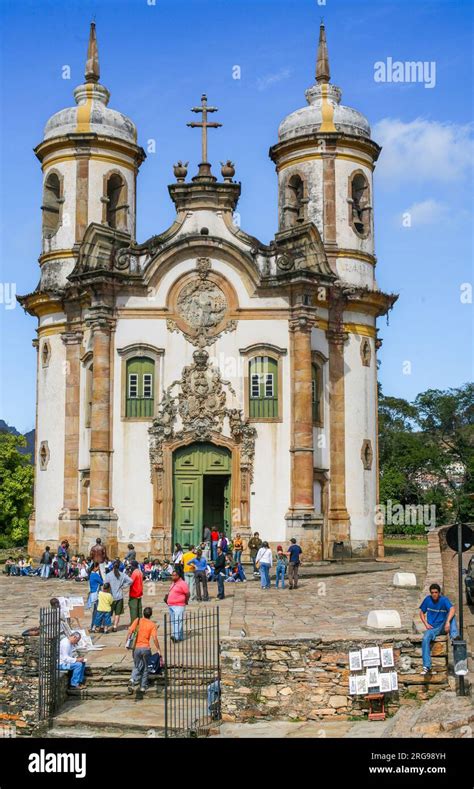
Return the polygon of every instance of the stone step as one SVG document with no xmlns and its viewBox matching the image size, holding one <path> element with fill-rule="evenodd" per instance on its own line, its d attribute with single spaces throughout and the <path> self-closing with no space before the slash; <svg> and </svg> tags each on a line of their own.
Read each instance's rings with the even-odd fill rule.
<svg viewBox="0 0 474 789">
<path fill-rule="evenodd" d="M 147 693 L 139 700 L 130 695 L 126 698 L 88 699 L 86 704 L 81 703 L 80 699 L 68 700 L 55 717 L 52 729 L 53 736 L 79 736 L 78 731 L 90 732 L 90 736 L 98 737 L 105 736 L 120 736 L 125 733 L 130 735 L 148 737 L 161 736 L 164 730 L 165 712 L 163 699 L 149 697 Z M 59 735 L 58 731 L 65 732 Z"/>
<path fill-rule="evenodd" d="M 112 699 L 132 697 L 132 694 L 129 694 L 127 689 L 128 685 L 128 679 L 127 682 L 111 685 L 88 685 L 83 689 L 77 689 L 69 688 L 67 692 L 68 697 L 82 700 L 95 699 Z M 156 698 L 160 698 L 164 696 L 164 685 L 151 684 L 146 692 L 149 697 Z"/>
<path fill-rule="evenodd" d="M 56 738 L 60 739 L 75 738 L 130 738 L 135 738 L 141 735 L 134 731 L 128 731 L 113 728 L 109 729 L 105 727 L 99 728 L 80 726 L 74 725 L 73 727 L 55 726 L 46 733 L 46 738 Z M 164 737 L 164 729 L 163 732 L 159 732 L 155 736 L 160 737 Z M 149 736 L 145 734 L 144 737 Z"/>
</svg>

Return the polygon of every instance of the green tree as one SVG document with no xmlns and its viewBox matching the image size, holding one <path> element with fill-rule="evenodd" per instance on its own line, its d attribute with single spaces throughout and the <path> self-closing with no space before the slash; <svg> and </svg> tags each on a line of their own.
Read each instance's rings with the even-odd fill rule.
<svg viewBox="0 0 474 789">
<path fill-rule="evenodd" d="M 2 542 L 12 544 L 24 545 L 28 537 L 28 522 L 33 506 L 33 495 L 32 490 L 34 475 L 34 470 L 29 461 L 29 456 L 20 453 L 19 448 L 26 446 L 26 439 L 20 435 L 14 435 L 7 432 L 0 432 L 0 535 Z"/>
<path fill-rule="evenodd" d="M 400 398 L 386 397 L 379 389 L 379 445 L 380 467 L 380 500 L 382 504 L 387 501 L 404 505 L 432 504 L 436 506 L 437 522 L 441 523 L 451 519 L 459 512 L 464 520 L 474 519 L 474 501 L 472 496 L 474 479 L 474 384 L 467 384 L 462 387 L 445 391 L 429 390 L 418 395 L 412 403 Z"/>
</svg>

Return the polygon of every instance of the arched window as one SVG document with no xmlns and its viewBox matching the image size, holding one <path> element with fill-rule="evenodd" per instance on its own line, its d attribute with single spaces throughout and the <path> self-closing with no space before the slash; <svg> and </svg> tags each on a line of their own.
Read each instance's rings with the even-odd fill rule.
<svg viewBox="0 0 474 789">
<path fill-rule="evenodd" d="M 350 222 L 356 233 L 362 236 L 367 236 L 370 231 L 370 193 L 369 186 L 366 176 L 361 172 L 355 172 L 350 179 L 350 192 L 349 196 L 350 214 Z"/>
<path fill-rule="evenodd" d="M 322 426 L 323 422 L 323 408 L 324 404 L 323 393 L 323 371 L 321 366 L 313 362 L 312 367 L 312 408 L 313 422 L 315 425 Z"/>
<path fill-rule="evenodd" d="M 278 361 L 272 357 L 266 356 L 256 356 L 249 360 L 249 417 L 255 419 L 267 419 L 278 418 L 279 414 L 278 405 Z"/>
<path fill-rule="evenodd" d="M 155 364 L 153 360 L 145 357 L 132 358 L 127 361 L 126 368 L 126 417 L 152 418 L 154 414 L 154 385 Z"/>
<path fill-rule="evenodd" d="M 285 205 L 285 223 L 286 227 L 292 227 L 304 222 L 306 218 L 306 207 L 307 201 L 305 193 L 305 183 L 299 175 L 293 174 L 289 179 L 286 186 Z"/>
<path fill-rule="evenodd" d="M 127 229 L 127 212 L 128 212 L 126 183 L 121 175 L 117 173 L 113 173 L 107 178 L 105 188 L 105 195 L 103 201 L 105 204 L 105 221 L 111 228 L 125 230 Z"/>
<path fill-rule="evenodd" d="M 63 202 L 61 192 L 61 182 L 59 177 L 56 173 L 52 172 L 47 177 L 44 183 L 43 194 L 43 203 L 42 207 L 43 215 L 43 238 L 51 238 L 57 231 L 61 223 L 61 207 Z"/>
</svg>

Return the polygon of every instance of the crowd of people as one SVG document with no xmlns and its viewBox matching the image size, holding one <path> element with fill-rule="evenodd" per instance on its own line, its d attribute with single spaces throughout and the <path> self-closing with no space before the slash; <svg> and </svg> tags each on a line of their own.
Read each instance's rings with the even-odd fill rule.
<svg viewBox="0 0 474 789">
<path fill-rule="evenodd" d="M 152 620 L 152 608 L 142 605 L 145 583 L 157 581 L 169 581 L 170 585 L 164 600 L 168 607 L 171 625 L 171 640 L 177 643 L 184 639 L 184 613 L 189 602 L 208 602 L 210 598 L 210 583 L 217 583 L 217 600 L 225 599 L 225 583 L 247 583 L 242 561 L 243 551 L 248 547 L 254 578 L 259 578 L 262 591 L 271 588 L 271 571 L 274 564 L 276 569 L 275 587 L 284 589 L 286 579 L 290 589 L 297 589 L 302 550 L 293 537 L 287 549 L 278 544 L 275 556 L 268 542 L 262 540 L 258 532 L 253 533 L 246 547 L 239 533 L 231 540 L 222 532 L 204 526 L 202 542 L 196 546 L 175 544 L 171 557 L 162 559 L 147 557 L 138 562 L 134 545 L 130 543 L 123 558 L 110 559 L 101 538 L 97 538 L 87 557 L 83 554 L 71 555 L 68 541 L 63 539 L 55 553 L 47 545 L 36 568 L 31 557 L 8 558 L 4 571 L 7 575 L 39 576 L 43 579 L 56 578 L 89 583 L 86 607 L 91 613 L 90 632 L 107 634 L 111 631 L 116 632 L 125 609 L 124 594 L 127 589 L 130 623 L 127 634 L 127 647 L 132 649 L 134 663 L 129 688 L 130 692 L 139 687 L 142 691 L 146 690 L 149 671 L 159 672 L 161 668 L 161 651 L 158 639 L 157 626 Z M 71 673 L 70 687 L 83 688 L 85 681 L 85 659 L 77 656 L 77 645 L 82 637 L 61 614 L 60 668 Z M 59 599 L 53 598 L 50 604 L 59 608 Z M 153 644 L 157 652 L 152 653 Z"/>
</svg>

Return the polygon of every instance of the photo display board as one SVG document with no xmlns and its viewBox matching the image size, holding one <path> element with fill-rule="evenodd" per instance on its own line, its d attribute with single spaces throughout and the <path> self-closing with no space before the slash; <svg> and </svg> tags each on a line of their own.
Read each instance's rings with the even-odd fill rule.
<svg viewBox="0 0 474 789">
<path fill-rule="evenodd" d="M 372 693 L 388 693 L 398 690 L 398 678 L 397 673 L 394 669 L 394 656 L 392 647 L 384 647 L 374 646 L 372 647 L 365 647 L 359 650 L 350 650 L 349 655 L 349 666 L 351 673 L 349 677 L 349 695 L 366 695 Z"/>
</svg>

